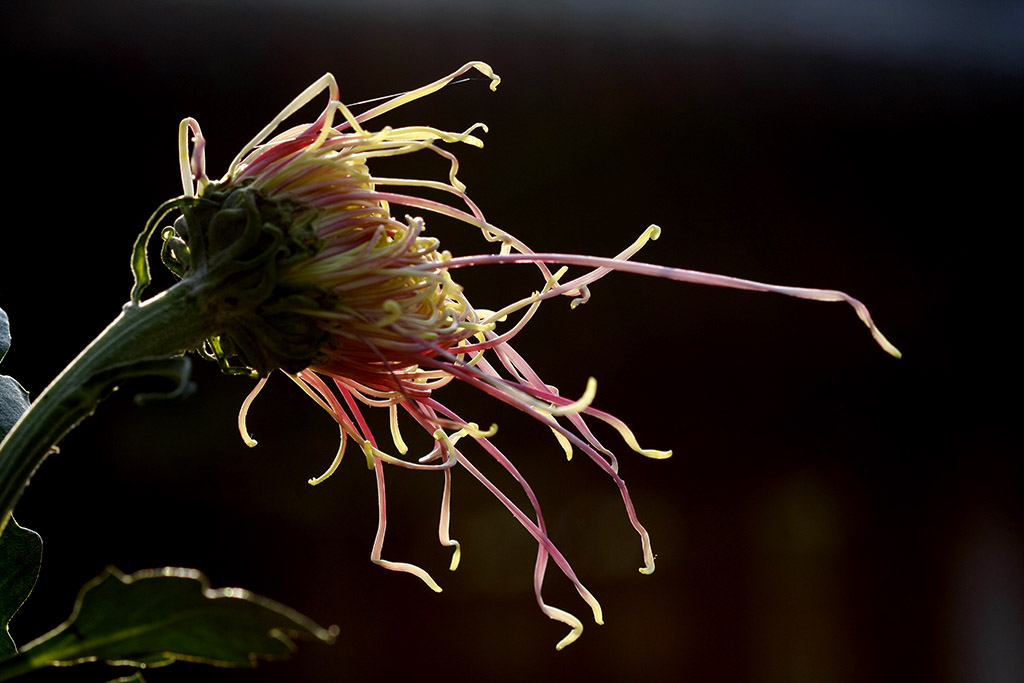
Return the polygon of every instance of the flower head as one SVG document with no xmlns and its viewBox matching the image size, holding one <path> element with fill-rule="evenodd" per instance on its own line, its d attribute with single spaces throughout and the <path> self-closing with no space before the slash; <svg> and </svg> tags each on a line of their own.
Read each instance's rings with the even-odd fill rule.
<svg viewBox="0 0 1024 683">
<path fill-rule="evenodd" d="M 459 563 L 460 546 L 449 534 L 452 467 L 461 466 L 496 496 L 539 543 L 533 587 L 542 612 L 573 629 L 557 646 L 569 645 L 583 631 L 580 619 L 543 601 L 542 588 L 548 563 L 554 561 L 602 623 L 601 607 L 551 540 L 536 495 L 513 463 L 492 441 L 496 426 L 484 429 L 447 408 L 435 394 L 455 379 L 520 410 L 550 429 L 569 458 L 576 448 L 607 473 L 620 492 L 628 518 L 640 537 L 645 575 L 655 570 L 650 538 L 638 518 L 614 455 L 589 429 L 592 419 L 612 425 L 632 450 L 652 458 L 667 458 L 672 452 L 641 448 L 623 421 L 592 406 L 597 383 L 591 378 L 582 397 L 570 400 L 544 381 L 509 344 L 545 299 L 569 295 L 574 306 L 589 299 L 588 285 L 615 269 L 665 278 L 851 303 L 882 345 L 898 354 L 873 326 L 864 306 L 841 292 L 784 287 L 628 261 L 660 229 L 653 225 L 616 257 L 536 253 L 510 234 L 487 222 L 456 176 L 458 161 L 441 143 L 483 144 L 474 133 L 482 123 L 456 134 L 425 126 L 367 128 L 367 122 L 408 102 L 434 92 L 474 69 L 489 77 L 493 90 L 500 81 L 488 65 L 475 61 L 439 80 L 357 114 L 341 103 L 335 78 L 327 73 L 291 103 L 238 154 L 221 180 L 210 181 L 205 170 L 205 141 L 195 120 L 182 121 L 179 138 L 184 195 L 161 208 L 136 248 L 137 299 L 145 282 L 145 242 L 157 223 L 173 208 L 183 212 L 173 228 L 164 229 L 164 260 L 190 287 L 219 330 L 200 351 L 232 371 L 247 372 L 260 379 L 238 415 L 243 440 L 255 446 L 244 423 L 247 409 L 273 370 L 282 370 L 338 422 L 341 444 L 329 469 L 309 482 L 318 485 L 334 472 L 350 442 L 356 442 L 376 478 L 380 520 L 370 559 L 387 568 L 416 575 L 438 592 L 435 580 L 416 565 L 382 559 L 387 513 L 384 465 L 438 472 L 444 479 L 439 528 L 440 543 L 453 548 L 451 570 Z M 495 310 L 474 309 L 452 274 L 459 268 L 499 263 L 533 263 L 541 275 L 537 291 Z M 392 215 L 394 206 L 451 217 L 479 231 L 485 242 L 497 244 L 497 253 L 452 257 L 425 229 L 423 218 Z M 446 181 L 379 177 L 370 172 L 375 160 L 422 151 L 437 153 L 451 164 Z M 530 511 L 522 510 L 472 463 L 477 456 L 462 447 L 472 441 L 511 475 L 530 503 Z M 291 114 L 326 89 L 330 101 L 317 120 L 270 136 Z M 434 447 L 418 457 L 409 457 L 399 422 L 416 424 L 431 436 Z M 378 407 L 390 411 L 391 444 L 384 444 L 369 428 L 362 411 Z M 450 205 L 409 192 L 438 191 L 452 198 Z M 564 283 L 567 265 L 591 269 Z"/>
</svg>

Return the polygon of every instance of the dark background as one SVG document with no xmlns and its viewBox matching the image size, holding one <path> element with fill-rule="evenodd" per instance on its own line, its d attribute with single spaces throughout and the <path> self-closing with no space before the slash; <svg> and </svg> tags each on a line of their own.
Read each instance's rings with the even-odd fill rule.
<svg viewBox="0 0 1024 683">
<path fill-rule="evenodd" d="M 412 89 L 477 58 L 491 63 L 504 80 L 497 93 L 468 82 L 389 115 L 383 124 L 433 124 L 453 131 L 486 121 L 485 150 L 460 149 L 461 177 L 490 220 L 540 250 L 613 255 L 655 221 L 665 232 L 639 259 L 784 284 L 840 288 L 863 300 L 905 358 L 897 362 L 876 347 L 850 308 L 615 275 L 593 287 L 593 301 L 571 312 L 566 301 L 549 302 L 515 344 L 545 378 L 575 396 L 591 374 L 600 380 L 596 405 L 628 420 L 644 446 L 675 449 L 674 458 L 656 463 L 618 447 L 623 472 L 659 555 L 656 573 L 640 577 L 641 553 L 612 484 L 581 456 L 567 464 L 547 430 L 458 386 L 439 395 L 481 423 L 499 422 L 497 442 L 535 484 L 556 540 L 605 608 L 606 622 L 560 654 L 553 647 L 566 630 L 537 611 L 530 588 L 535 544 L 470 476 L 455 476 L 452 535 L 464 543 L 463 565 L 451 575 L 435 534 L 442 480 L 429 474 L 389 470 L 390 520 L 385 557 L 424 565 L 446 589 L 442 595 L 368 562 L 377 514 L 373 479 L 355 450 L 334 478 L 314 490 L 305 483 L 333 458 L 337 430 L 284 376 L 274 377 L 249 417 L 259 448 L 247 450 L 233 427 L 237 408 L 252 384 L 197 360 L 198 394 L 181 405 L 137 409 L 123 390 L 71 435 L 39 471 L 18 509 L 19 522 L 43 534 L 46 554 L 37 592 L 12 624 L 21 644 L 66 618 L 78 587 L 111 563 L 127 572 L 163 564 L 200 567 L 216 586 L 241 585 L 290 605 L 341 633 L 335 646 L 303 645 L 292 662 L 233 672 L 183 664 L 145 674 L 150 682 L 303 680 L 1001 681 L 1024 680 L 1024 548 L 1018 420 L 1014 233 L 1020 229 L 1020 123 L 1024 105 L 1021 2 L 841 3 L 776 0 L 764 3 L 522 3 L 513 9 L 493 3 L 8 2 L 1 8 L 7 213 L 0 244 L 0 304 L 10 315 L 15 340 L 3 368 L 35 394 L 118 313 L 132 286 L 127 260 L 133 239 L 157 204 L 179 193 L 175 135 L 180 118 L 195 116 L 209 139 L 209 175 L 219 177 L 237 150 L 279 109 L 326 70 L 336 73 L 346 102 Z M 538 285 L 527 270 L 504 265 L 462 276 L 476 307 L 493 307 Z M 467 229 L 425 216 L 452 253 L 476 253 L 487 246 Z M 94 665 L 35 674 L 37 681 L 105 681 L 115 676 Z M 552 567 L 545 595 L 586 619 L 587 609 Z M 411 159 L 404 173 L 444 176 L 445 168 Z"/>
</svg>

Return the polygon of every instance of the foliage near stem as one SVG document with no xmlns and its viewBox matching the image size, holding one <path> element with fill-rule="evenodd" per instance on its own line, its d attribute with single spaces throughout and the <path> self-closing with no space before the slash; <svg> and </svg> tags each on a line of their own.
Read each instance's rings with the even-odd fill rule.
<svg viewBox="0 0 1024 683">
<path fill-rule="evenodd" d="M 295 650 L 294 638 L 332 643 L 334 635 L 292 609 L 240 588 L 211 589 L 205 576 L 193 569 L 174 568 L 150 569 L 128 575 L 110 567 L 81 590 L 69 620 L 24 647 L 21 652 L 0 665 L 0 681 L 46 666 L 63 666 L 96 661 L 141 668 L 163 666 L 180 660 L 232 667 L 253 667 L 259 661 L 287 658 Z"/>
</svg>

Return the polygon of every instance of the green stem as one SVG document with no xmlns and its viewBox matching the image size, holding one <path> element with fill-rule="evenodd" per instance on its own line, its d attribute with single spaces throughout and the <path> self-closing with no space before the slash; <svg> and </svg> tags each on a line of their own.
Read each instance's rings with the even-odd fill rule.
<svg viewBox="0 0 1024 683">
<path fill-rule="evenodd" d="M 55 445 L 78 423 L 93 412 L 97 404 L 123 379 L 142 375 L 169 375 L 166 360 L 201 345 L 203 340 L 215 334 L 208 316 L 202 315 L 189 283 L 182 282 L 140 305 L 127 304 L 122 312 L 37 398 L 0 444 L 0 533 L 32 475 Z"/>
<path fill-rule="evenodd" d="M 6 681 L 24 675 L 42 667 L 44 665 L 37 665 L 27 656 L 20 652 L 0 662 L 0 682 Z"/>
</svg>

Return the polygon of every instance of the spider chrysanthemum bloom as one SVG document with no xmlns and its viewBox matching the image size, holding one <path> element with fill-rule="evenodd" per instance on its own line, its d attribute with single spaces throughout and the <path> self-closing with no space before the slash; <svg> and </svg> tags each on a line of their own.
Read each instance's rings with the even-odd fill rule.
<svg viewBox="0 0 1024 683">
<path fill-rule="evenodd" d="M 593 407 L 594 379 L 579 400 L 562 397 L 509 344 L 546 298 L 571 296 L 575 305 L 589 298 L 588 284 L 617 269 L 677 280 L 781 293 L 805 298 L 850 302 L 884 348 L 898 354 L 875 329 L 862 304 L 836 291 L 789 288 L 627 261 L 660 230 L 652 225 L 628 248 L 613 258 L 533 252 L 519 240 L 487 222 L 456 177 L 457 160 L 441 143 L 483 144 L 473 133 L 480 123 L 459 134 L 422 126 L 369 129 L 366 122 L 405 103 L 438 90 L 473 68 L 490 78 L 492 90 L 499 80 L 487 64 L 471 63 L 437 82 L 391 99 L 358 115 L 340 102 L 337 81 L 329 73 L 298 97 L 237 155 L 223 178 L 213 182 L 206 176 L 203 137 L 195 120 L 183 120 L 179 135 L 184 196 L 161 207 L 136 248 L 136 265 L 145 260 L 145 240 L 168 210 L 181 209 L 183 216 L 164 232 L 164 262 L 182 278 L 218 332 L 200 351 L 230 371 L 246 372 L 260 379 L 238 416 L 243 439 L 255 446 L 245 426 L 245 411 L 272 371 L 282 370 L 331 415 L 340 427 L 340 447 L 332 465 L 309 483 L 318 484 L 333 473 L 349 443 L 356 442 L 376 477 L 380 519 L 370 558 L 385 567 L 414 574 L 439 592 L 438 584 L 419 566 L 382 559 L 386 521 L 385 465 L 439 472 L 444 480 L 439 529 L 440 542 L 454 548 L 451 569 L 459 563 L 460 547 L 448 532 L 452 467 L 461 466 L 496 496 L 539 543 L 533 587 L 542 612 L 573 629 L 557 646 L 564 647 L 582 633 L 582 623 L 573 615 L 543 602 L 542 585 L 548 563 L 554 561 L 602 623 L 601 608 L 549 537 L 537 497 L 510 459 L 491 440 L 496 427 L 483 429 L 444 406 L 435 393 L 455 379 L 525 412 L 550 429 L 568 457 L 578 449 L 605 471 L 619 489 L 629 520 L 641 538 L 644 574 L 655 570 L 650 538 L 637 517 L 614 455 L 590 430 L 588 419 L 612 425 L 634 451 L 658 459 L 671 453 L 641 448 L 623 421 Z M 462 267 L 511 262 L 535 264 L 541 276 L 537 291 L 494 310 L 474 309 L 453 275 Z M 425 229 L 422 218 L 392 215 L 395 206 L 453 217 L 478 231 L 497 253 L 452 257 Z M 374 159 L 430 150 L 451 162 L 446 181 L 387 178 L 372 175 Z M 473 464 L 462 445 L 472 441 L 506 470 L 524 492 L 533 510 L 523 511 Z M 318 119 L 268 138 L 285 119 L 326 88 L 330 100 Z M 411 457 L 401 435 L 399 421 L 420 426 L 433 440 L 433 449 Z M 391 431 L 387 444 L 372 433 L 362 413 L 369 407 L 389 410 Z M 452 204 L 408 193 L 409 189 L 446 192 Z M 568 265 L 587 266 L 591 271 L 563 283 Z M 136 301 L 147 279 L 142 277 L 134 295 Z"/>
</svg>

